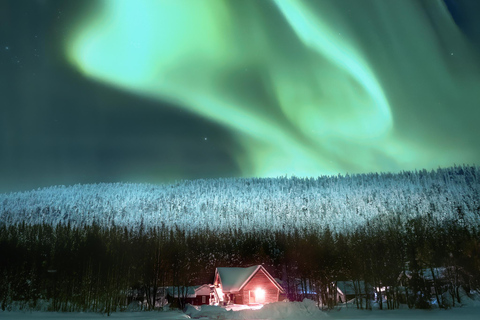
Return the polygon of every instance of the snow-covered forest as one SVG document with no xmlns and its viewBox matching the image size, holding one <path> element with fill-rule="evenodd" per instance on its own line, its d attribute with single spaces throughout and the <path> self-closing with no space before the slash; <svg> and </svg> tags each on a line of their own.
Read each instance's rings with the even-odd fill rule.
<svg viewBox="0 0 480 320">
<path fill-rule="evenodd" d="M 97 224 L 103 227 L 118 226 L 137 230 L 140 226 L 149 227 L 164 227 L 168 230 L 178 228 L 187 232 L 196 232 L 206 230 L 213 232 L 252 232 L 266 230 L 283 232 L 316 231 L 328 228 L 334 232 L 350 231 L 368 222 L 397 217 L 401 223 L 415 218 L 432 217 L 439 221 L 460 220 L 467 226 L 476 226 L 480 220 L 480 170 L 474 166 L 462 166 L 432 171 L 403 172 L 398 174 L 365 174 L 311 178 L 284 177 L 265 179 L 220 179 L 185 181 L 167 185 L 133 184 L 105 184 L 77 185 L 69 187 L 59 186 L 19 193 L 0 194 L 0 221 L 8 226 L 23 223 L 30 225 L 46 223 L 54 226 L 60 224 L 78 226 Z"/>
<path fill-rule="evenodd" d="M 460 292 L 469 293 L 480 288 L 480 171 L 476 166 L 462 166 L 432 171 L 404 172 L 397 174 L 369 174 L 312 178 L 240 179 L 225 179 L 186 181 L 164 186 L 141 184 L 107 184 L 54 187 L 26 192 L 0 195 L 0 303 L 3 310 L 16 303 L 30 310 L 47 305 L 49 310 L 92 310 L 106 312 L 125 309 L 132 302 L 145 309 L 154 309 L 159 288 L 166 286 L 180 287 L 210 283 L 217 266 L 246 266 L 262 263 L 272 275 L 280 279 L 290 300 L 300 300 L 306 297 L 317 299 L 326 307 L 332 307 L 339 302 L 334 289 L 338 282 L 349 283 L 354 291 L 355 303 L 358 308 L 371 308 L 371 301 L 376 298 L 382 308 L 396 308 L 401 304 L 419 308 L 430 308 L 432 299 L 443 308 L 462 304 Z"/>
</svg>

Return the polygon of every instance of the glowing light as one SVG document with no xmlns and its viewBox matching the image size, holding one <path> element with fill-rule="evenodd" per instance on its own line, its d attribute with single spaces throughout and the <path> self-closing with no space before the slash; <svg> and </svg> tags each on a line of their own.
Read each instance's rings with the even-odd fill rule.
<svg viewBox="0 0 480 320">
<path fill-rule="evenodd" d="M 427 114 L 413 126 L 411 116 L 395 119 L 396 110 L 418 115 L 420 107 L 442 101 L 456 102 L 460 96 L 465 105 L 473 105 L 480 97 L 473 85 L 458 81 L 451 73 L 458 66 L 440 56 L 438 44 L 426 43 L 435 36 L 431 22 L 418 13 L 418 7 L 413 1 L 371 1 L 370 5 L 347 1 L 324 1 L 274 0 L 270 2 L 229 1 L 149 0 L 129 1 L 103 0 L 98 8 L 73 32 L 67 45 L 68 59 L 88 77 L 142 95 L 170 102 L 230 128 L 243 146 L 242 150 L 231 150 L 244 176 L 314 175 L 347 172 L 385 171 L 452 164 L 458 156 L 453 144 L 448 155 L 443 152 L 444 145 L 430 139 L 417 139 L 418 125 L 424 125 Z M 444 5 L 436 1 L 428 10 L 440 17 L 444 38 L 441 42 L 448 44 L 471 66 L 478 66 L 478 59 L 474 59 L 454 25 L 444 14 Z M 367 38 L 378 31 L 368 23 L 383 26 L 389 33 L 381 40 Z M 348 10 L 364 14 L 364 18 L 347 19 L 342 15 Z M 476 153 L 465 154 L 460 162 L 474 162 Z M 474 117 L 461 118 L 474 127 Z M 465 70 L 474 76 L 476 68 Z M 436 131 L 443 135 L 445 126 Z M 399 14 L 409 19 L 396 19 Z M 417 39 L 410 35 L 420 33 Z"/>
<path fill-rule="evenodd" d="M 255 291 L 255 302 L 257 303 L 261 303 L 265 302 L 265 290 L 261 289 L 262 288 L 257 288 Z"/>
<path fill-rule="evenodd" d="M 217 287 L 215 288 L 216 292 L 216 293 L 220 301 L 224 301 L 224 295 L 223 291 L 221 287 Z"/>
</svg>

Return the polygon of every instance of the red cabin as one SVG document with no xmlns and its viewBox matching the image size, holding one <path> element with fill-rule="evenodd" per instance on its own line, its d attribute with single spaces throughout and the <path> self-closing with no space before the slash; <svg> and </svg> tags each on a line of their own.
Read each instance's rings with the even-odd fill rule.
<svg viewBox="0 0 480 320">
<path fill-rule="evenodd" d="M 285 291 L 281 286 L 268 272 L 262 265 L 256 265 L 245 268 L 232 268 L 226 267 L 216 268 L 211 300 L 213 304 L 262 304 L 281 301 L 285 298 Z"/>
</svg>

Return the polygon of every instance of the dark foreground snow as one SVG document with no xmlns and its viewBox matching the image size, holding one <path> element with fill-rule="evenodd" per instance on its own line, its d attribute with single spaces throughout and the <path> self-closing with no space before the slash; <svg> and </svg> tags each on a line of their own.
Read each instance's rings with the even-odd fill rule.
<svg viewBox="0 0 480 320">
<path fill-rule="evenodd" d="M 185 313 L 179 311 L 157 312 L 130 312 L 114 313 L 109 316 L 96 313 L 61 313 L 39 312 L 0 312 L 0 319 L 10 319 L 14 320 L 33 319 L 76 320 L 111 319 L 159 320 L 198 319 L 236 319 L 240 320 L 257 319 L 273 319 L 296 320 L 319 319 L 337 319 L 354 320 L 361 319 L 394 320 L 406 319 L 411 320 L 433 319 L 438 320 L 463 319 L 467 320 L 480 319 L 480 307 L 474 303 L 464 307 L 445 310 L 436 309 L 430 310 L 407 309 L 389 310 L 375 310 L 369 311 L 352 308 L 340 308 L 336 310 L 327 312 L 320 311 L 313 301 L 306 300 L 302 302 L 283 302 L 267 305 L 260 309 L 228 310 L 220 307 L 206 306 L 200 308 L 189 306 Z"/>
<path fill-rule="evenodd" d="M 364 319 L 387 320 L 398 320 L 402 319 L 411 320 L 426 320 L 430 319 L 435 320 L 448 320 L 452 319 L 459 320 L 476 320 L 480 319 L 480 308 L 476 307 L 463 307 L 461 308 L 456 308 L 448 310 L 433 309 L 433 310 L 406 309 L 392 310 L 375 310 L 371 311 L 352 309 L 329 312 L 329 319 L 334 319 L 357 320 Z"/>
<path fill-rule="evenodd" d="M 83 320 L 106 319 L 118 319 L 149 320 L 153 319 L 168 320 L 188 319 L 189 317 L 182 312 L 178 311 L 158 312 L 125 312 L 113 313 L 109 316 L 96 313 L 78 313 L 74 312 L 70 313 L 50 312 L 0 312 L 0 319 L 23 320 L 32 319 L 45 320 L 49 319 L 56 320 Z"/>
</svg>

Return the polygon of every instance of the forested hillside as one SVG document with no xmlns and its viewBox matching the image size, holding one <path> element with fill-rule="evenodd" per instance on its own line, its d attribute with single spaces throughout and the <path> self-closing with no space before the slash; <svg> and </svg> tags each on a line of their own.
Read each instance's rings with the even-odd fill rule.
<svg viewBox="0 0 480 320">
<path fill-rule="evenodd" d="M 79 185 L 71 187 L 54 187 L 26 192 L 0 195 L 0 304 L 2 309 L 9 309 L 15 302 L 30 310 L 46 305 L 49 310 L 91 310 L 106 312 L 125 309 L 131 303 L 146 309 L 158 307 L 161 286 L 181 287 L 212 282 L 215 267 L 261 264 L 282 281 L 290 300 L 300 300 L 316 291 L 315 298 L 331 309 L 338 302 L 334 288 L 338 281 L 349 282 L 354 289 L 357 308 L 369 308 L 375 298 L 383 308 L 397 308 L 402 302 L 410 307 L 429 308 L 433 298 L 442 308 L 461 304 L 460 291 L 480 290 L 480 170 L 473 166 L 461 166 L 433 171 L 405 172 L 397 174 L 369 174 L 313 178 L 239 179 L 225 179 L 185 181 L 170 185 L 124 184 Z"/>
<path fill-rule="evenodd" d="M 480 172 L 477 167 L 464 166 L 432 171 L 403 172 L 398 174 L 365 174 L 341 176 L 325 176 L 314 178 L 283 177 L 266 179 L 220 179 L 185 181 L 169 185 L 129 184 L 107 184 L 59 186 L 25 192 L 0 195 L 0 221 L 8 226 L 20 223 L 33 224 L 46 223 L 51 225 L 66 224 L 77 226 L 97 224 L 103 227 L 118 226 L 137 229 L 141 226 L 150 227 L 162 227 L 196 232 L 204 230 L 229 232 L 240 230 L 244 232 L 265 230 L 287 232 L 304 230 L 313 231 L 327 228 L 336 232 L 345 232 L 370 221 L 396 216 L 403 222 L 417 217 L 430 216 L 442 221 L 459 219 L 467 225 L 476 226 L 480 220 Z"/>
</svg>

